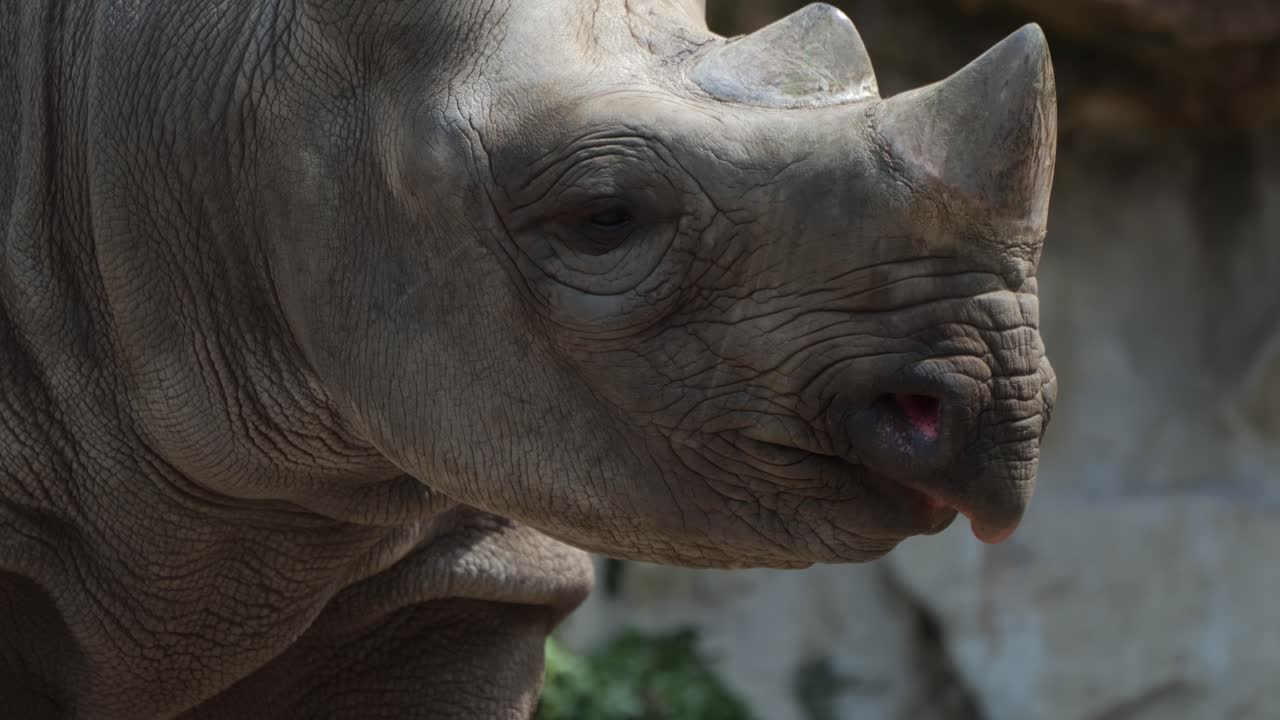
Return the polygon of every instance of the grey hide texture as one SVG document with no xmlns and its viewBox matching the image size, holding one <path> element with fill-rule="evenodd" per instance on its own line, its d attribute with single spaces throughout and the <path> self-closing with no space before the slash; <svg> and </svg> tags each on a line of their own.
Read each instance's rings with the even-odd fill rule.
<svg viewBox="0 0 1280 720">
<path fill-rule="evenodd" d="M 750 38 L 727 40 L 707 31 L 700 2 L 669 0 L 264 0 L 236 2 L 25 1 L 0 3 L 0 521 L 0 706 L 20 718 L 526 718 L 537 703 L 544 637 L 592 586 L 587 551 L 693 567 L 789 567 L 876 559 L 909 535 L 938 532 L 963 513 L 981 539 L 998 542 L 1014 530 L 1028 503 L 1056 385 L 1039 336 L 1036 280 L 1054 159 L 1056 110 L 1049 56 L 1040 29 L 1029 25 L 945 82 L 881 101 L 857 33 L 838 10 L 812 7 Z"/>
</svg>

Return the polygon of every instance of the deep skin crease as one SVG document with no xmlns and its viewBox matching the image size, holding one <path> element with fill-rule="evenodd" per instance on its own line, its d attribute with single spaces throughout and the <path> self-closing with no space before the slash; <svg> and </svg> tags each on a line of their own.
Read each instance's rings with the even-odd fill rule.
<svg viewBox="0 0 1280 720">
<path fill-rule="evenodd" d="M 1051 71 L 1031 63 L 1041 103 L 1000 142 L 1013 159 L 998 183 L 951 186 L 919 171 L 892 104 L 869 100 L 820 108 L 766 109 L 712 98 L 689 82 L 687 68 L 719 43 L 684 0 L 123 2 L 32 2 L 0 5 L 0 240 L 0 705 L 23 717 L 161 718 L 302 717 L 527 718 L 537 700 L 544 637 L 592 585 L 586 549 L 634 559 L 703 567 L 788 567 L 876 559 L 908 536 L 940 531 L 962 510 L 986 540 L 1006 536 L 1025 509 L 1056 388 L 1038 333 L 1035 282 L 1052 159 Z M 937 438 L 912 435 L 892 397 L 937 401 Z M 956 143 L 986 141 L 957 124 Z"/>
</svg>

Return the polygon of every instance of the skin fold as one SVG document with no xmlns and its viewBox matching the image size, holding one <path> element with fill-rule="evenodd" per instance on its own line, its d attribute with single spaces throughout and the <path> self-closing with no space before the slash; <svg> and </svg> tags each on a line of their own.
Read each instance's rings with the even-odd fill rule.
<svg viewBox="0 0 1280 720">
<path fill-rule="evenodd" d="M 740 41 L 710 34 L 693 0 L 264 0 L 208 3 L 34 0 L 0 6 L 0 270 L 0 697 L 22 717 L 125 718 L 527 718 L 537 703 L 544 637 L 591 589 L 590 552 L 701 568 L 789 567 L 877 559 L 908 536 L 938 532 L 963 512 L 984 541 L 1006 538 L 1025 510 L 1057 386 L 1039 335 L 1035 275 L 1044 235 L 1055 142 L 1053 74 L 1040 30 L 1026 27 L 946 81 L 883 101 L 849 19 L 820 4 Z"/>
</svg>

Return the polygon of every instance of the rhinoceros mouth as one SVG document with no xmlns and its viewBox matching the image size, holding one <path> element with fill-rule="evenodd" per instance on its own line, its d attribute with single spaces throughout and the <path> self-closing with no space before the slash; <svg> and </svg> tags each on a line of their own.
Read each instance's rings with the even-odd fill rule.
<svg viewBox="0 0 1280 720">
<path fill-rule="evenodd" d="M 959 513 L 958 509 L 931 493 L 874 471 L 866 466 L 816 448 L 762 439 L 749 430 L 733 432 L 728 440 L 757 465 L 763 465 L 776 482 L 811 495 L 818 487 L 832 495 L 832 522 L 839 524 L 846 508 L 852 507 L 858 516 L 858 527 L 849 530 L 868 537 L 902 539 L 912 536 L 936 534 L 949 527 Z"/>
<path fill-rule="evenodd" d="M 906 536 L 937 534 L 948 528 L 961 512 L 957 509 L 931 494 L 879 474 L 867 472 L 862 480 L 878 498 L 892 519 L 900 522 L 904 520 L 916 526 L 904 528 L 907 532 Z M 844 462 L 838 458 L 831 458 L 836 462 Z"/>
</svg>

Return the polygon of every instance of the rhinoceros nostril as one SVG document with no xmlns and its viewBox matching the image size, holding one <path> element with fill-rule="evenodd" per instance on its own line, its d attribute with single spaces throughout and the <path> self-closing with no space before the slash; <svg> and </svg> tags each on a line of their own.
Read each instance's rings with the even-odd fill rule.
<svg viewBox="0 0 1280 720">
<path fill-rule="evenodd" d="M 934 440 L 938 438 L 941 419 L 941 401 L 933 396 L 910 394 L 891 394 L 886 398 L 887 402 L 892 404 L 906 421 L 925 439 Z"/>
</svg>

